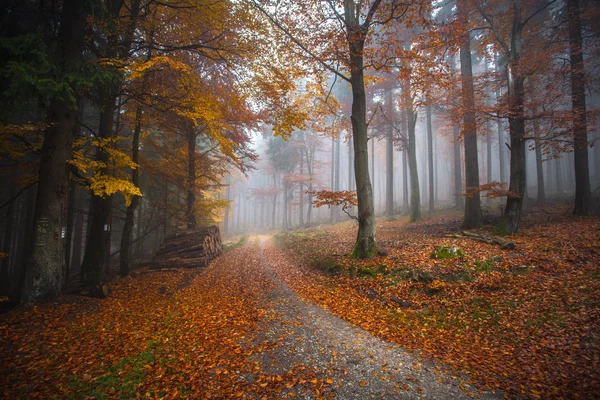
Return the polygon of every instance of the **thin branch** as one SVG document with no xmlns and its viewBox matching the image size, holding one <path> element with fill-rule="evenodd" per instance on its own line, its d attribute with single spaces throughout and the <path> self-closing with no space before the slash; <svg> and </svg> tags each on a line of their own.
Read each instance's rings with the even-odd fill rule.
<svg viewBox="0 0 600 400">
<path fill-rule="evenodd" d="M 275 18 L 260 5 L 256 0 L 252 0 L 255 7 L 262 13 L 291 40 L 307 54 L 312 58 L 319 63 L 325 68 L 336 75 L 348 82 L 350 82 L 350 78 L 347 77 L 332 67 L 315 54 L 302 43 L 286 28 Z"/>
<path fill-rule="evenodd" d="M 1 205 L 0 206 L 0 210 L 12 204 L 16 199 L 20 197 L 21 194 L 31 187 L 38 183 L 38 181 L 36 181 L 22 188 L 11 198 Z"/>
</svg>

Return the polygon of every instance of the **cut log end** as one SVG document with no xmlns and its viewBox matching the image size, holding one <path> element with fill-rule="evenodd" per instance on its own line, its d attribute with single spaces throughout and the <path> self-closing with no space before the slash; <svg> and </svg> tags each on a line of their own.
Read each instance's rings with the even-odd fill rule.
<svg viewBox="0 0 600 400">
<path fill-rule="evenodd" d="M 104 298 L 108 297 L 109 293 L 109 287 L 108 283 L 102 283 L 92 290 L 90 292 L 90 296 L 96 298 L 104 299 Z"/>
</svg>

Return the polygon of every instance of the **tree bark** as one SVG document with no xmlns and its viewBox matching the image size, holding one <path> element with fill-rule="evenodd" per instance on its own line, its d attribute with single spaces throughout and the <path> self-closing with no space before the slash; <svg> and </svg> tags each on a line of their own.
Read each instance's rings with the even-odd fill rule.
<svg viewBox="0 0 600 400">
<path fill-rule="evenodd" d="M 506 176 L 504 158 L 504 148 L 505 144 L 504 139 L 502 123 L 502 120 L 499 116 L 496 121 L 497 125 L 498 143 L 499 168 L 500 176 L 500 182 L 504 184 L 506 181 Z M 494 53 L 494 60 L 498 73 L 500 70 L 497 53 Z M 500 88 L 496 93 L 496 101 L 499 102 L 500 96 Z"/>
<path fill-rule="evenodd" d="M 386 214 L 390 219 L 394 214 L 394 163 L 393 156 L 394 158 L 393 137 L 394 134 L 393 129 L 393 123 L 394 107 L 392 101 L 392 90 L 390 88 L 386 90 L 386 102 L 389 118 L 388 130 L 386 136 Z"/>
<path fill-rule="evenodd" d="M 301 180 L 299 183 L 299 187 L 300 191 L 299 196 L 299 224 L 300 226 L 304 226 L 304 183 L 302 178 L 304 173 L 304 156 L 302 151 L 301 150 L 300 157 L 300 172 Z"/>
<path fill-rule="evenodd" d="M 196 174 L 196 134 L 193 127 L 190 126 L 186 132 L 187 138 L 188 164 L 187 190 L 186 205 L 187 228 L 193 230 L 196 226 L 195 206 L 196 198 L 195 190 Z"/>
<path fill-rule="evenodd" d="M 92 198 L 91 220 L 89 237 L 82 265 L 82 270 L 81 279 L 86 289 L 90 290 L 97 287 L 104 278 L 104 272 L 105 266 L 108 260 L 106 256 L 107 250 L 110 245 L 110 232 L 111 228 L 110 217 L 112 206 L 112 196 L 102 197 L 95 195 Z M 114 135 L 114 117 L 116 109 L 116 97 L 108 87 L 102 97 L 103 109 L 100 116 L 100 120 L 98 136 L 103 139 L 111 139 Z M 102 163 L 109 166 L 110 154 L 105 150 L 99 148 L 97 152 L 97 160 Z M 103 173 L 108 174 L 111 172 L 105 169 Z"/>
<path fill-rule="evenodd" d="M 409 200 L 408 177 L 408 152 L 406 144 L 402 152 L 402 158 L 403 168 L 402 172 L 403 178 L 403 213 L 407 213 L 409 209 Z"/>
<path fill-rule="evenodd" d="M 453 129 L 453 136 L 454 140 L 453 144 L 454 164 L 454 190 L 455 208 L 459 209 L 463 209 L 464 205 L 464 198 L 462 195 L 463 191 L 462 186 L 462 168 L 460 146 L 460 133 L 459 126 L 454 122 Z"/>
<path fill-rule="evenodd" d="M 536 162 L 537 184 L 537 201 L 540 203 L 544 203 L 546 199 L 545 196 L 545 189 L 543 168 L 542 157 L 542 152 L 540 134 L 540 130 L 539 121 L 536 117 L 533 122 L 534 130 L 535 150 Z"/>
<path fill-rule="evenodd" d="M 373 194 L 369 173 L 368 156 L 368 137 L 366 115 L 366 99 L 364 79 L 363 50 L 368 30 L 368 25 L 360 25 L 355 12 L 361 12 L 356 10 L 353 1 L 345 0 L 345 16 L 349 47 L 350 65 L 350 80 L 353 98 L 351 118 L 355 153 L 354 165 L 355 169 L 355 179 L 357 188 L 358 210 L 357 209 L 359 227 L 355 246 L 352 255 L 356 258 L 369 258 L 375 256 L 377 252 L 375 217 L 374 213 Z"/>
<path fill-rule="evenodd" d="M 570 49 L 571 73 L 571 89 L 573 124 L 574 150 L 575 188 L 575 203 L 573 213 L 577 215 L 586 215 L 590 214 L 592 200 L 589 174 L 587 128 L 585 89 L 585 78 L 580 15 L 579 0 L 567 0 L 568 25 Z"/>
<path fill-rule="evenodd" d="M 468 229 L 481 225 L 481 208 L 479 188 L 479 170 L 476 125 L 474 106 L 474 91 L 470 43 L 470 36 L 467 30 L 462 39 L 462 44 L 460 49 L 461 77 L 463 106 L 465 114 L 463 118 L 464 124 L 464 133 L 463 138 L 465 157 L 465 188 L 466 196 L 463 222 L 461 227 Z M 467 25 L 468 16 L 464 1 L 458 3 L 458 17 L 463 26 Z"/>
<path fill-rule="evenodd" d="M 230 229 L 229 226 L 230 205 L 228 202 L 228 204 L 225 209 L 223 225 L 223 237 L 226 238 L 229 236 Z M 226 200 L 229 202 L 231 197 L 231 176 L 228 172 L 226 182 L 227 187 L 226 190 Z"/>
<path fill-rule="evenodd" d="M 408 163 L 410 179 L 410 221 L 415 222 L 422 219 L 420 203 L 419 180 L 418 176 L 416 150 L 416 136 L 415 132 L 416 122 L 416 116 L 413 109 L 412 98 L 408 88 L 405 92 L 407 97 L 406 113 L 407 117 L 408 133 Z M 406 86 L 409 88 L 410 84 Z"/>
<path fill-rule="evenodd" d="M 131 255 L 131 243 L 133 232 L 135 211 L 139 203 L 139 196 L 133 196 L 130 203 L 127 207 L 120 248 L 120 275 L 124 277 L 128 275 L 130 271 Z M 139 165 L 139 150 L 141 131 L 143 107 L 140 103 L 136 109 L 136 123 L 133 134 L 132 141 L 132 161 Z M 132 183 L 139 188 L 139 167 L 132 170 Z"/>
<path fill-rule="evenodd" d="M 509 117 L 510 149 L 511 156 L 510 161 L 510 175 L 509 190 L 511 194 L 507 199 L 504 216 L 501 223 L 506 233 L 516 233 L 519 229 L 526 184 L 525 145 L 524 87 L 524 79 L 518 65 L 521 57 L 522 35 L 521 8 L 519 4 L 513 3 L 514 15 L 512 25 L 511 43 L 507 67 L 507 71 L 509 106 Z"/>
<path fill-rule="evenodd" d="M 427 132 L 428 158 L 428 165 L 429 205 L 429 213 L 433 215 L 434 209 L 435 194 L 434 191 L 434 172 L 433 149 L 433 137 L 431 115 L 431 106 L 426 106 Z"/>
<path fill-rule="evenodd" d="M 31 249 L 24 264 L 27 268 L 25 275 L 22 302 L 32 301 L 48 296 L 55 297 L 60 295 L 63 282 L 62 270 L 64 261 L 64 242 L 62 238 L 62 230 L 65 224 L 67 208 L 69 177 L 67 163 L 72 157 L 73 134 L 78 112 L 72 103 L 62 98 L 54 99 L 49 112 L 49 121 L 54 123 L 47 129 L 42 146 L 38 188 L 33 223 L 34 228 L 31 237 Z M 62 7 L 61 21 L 58 34 L 59 43 L 56 49 L 56 66 L 61 79 L 71 74 L 79 74 L 84 43 L 81 39 L 86 26 L 87 14 L 87 7 L 85 2 L 74 0 L 64 0 Z"/>
</svg>

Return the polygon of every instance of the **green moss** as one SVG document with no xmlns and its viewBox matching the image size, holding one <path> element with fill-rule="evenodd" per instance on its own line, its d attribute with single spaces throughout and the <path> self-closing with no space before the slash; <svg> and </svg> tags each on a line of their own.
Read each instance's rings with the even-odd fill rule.
<svg viewBox="0 0 600 400">
<path fill-rule="evenodd" d="M 372 258 L 377 255 L 378 251 L 376 245 L 374 245 L 370 248 L 365 251 L 360 244 L 360 241 L 357 240 L 353 251 L 351 256 L 356 259 L 368 259 Z"/>
</svg>

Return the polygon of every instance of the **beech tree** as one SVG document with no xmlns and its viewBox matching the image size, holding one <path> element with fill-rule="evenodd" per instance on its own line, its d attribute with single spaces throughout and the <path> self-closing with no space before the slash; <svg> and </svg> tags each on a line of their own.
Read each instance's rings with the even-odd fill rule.
<svg viewBox="0 0 600 400">
<path fill-rule="evenodd" d="M 588 215 L 591 210 L 591 191 L 589 174 L 587 128 L 585 84 L 585 76 L 580 15 L 579 0 L 567 0 L 567 13 L 569 42 L 570 46 L 569 50 L 571 74 L 570 75 L 573 122 L 575 176 L 575 204 L 573 213 L 577 215 Z"/>
<path fill-rule="evenodd" d="M 87 22 L 90 11 L 90 3 L 73 0 L 65 0 L 62 5 L 58 34 L 48 46 L 53 50 L 51 58 L 54 85 L 62 90 L 52 97 L 48 113 L 49 126 L 46 131 L 42 147 L 37 196 L 33 222 L 34 229 L 31 239 L 31 248 L 25 263 L 27 267 L 23 289 L 22 302 L 33 300 L 48 296 L 58 296 L 61 292 L 63 284 L 64 244 L 62 237 L 66 221 L 69 186 L 68 162 L 71 158 L 73 138 L 77 116 L 76 96 L 80 93 L 81 73 L 85 60 L 83 56 L 84 43 L 81 39 L 82 33 L 87 31 Z"/>
<path fill-rule="evenodd" d="M 370 45 L 374 42 L 374 27 L 377 26 L 378 34 L 383 34 L 386 25 L 401 18 L 408 10 L 408 5 L 398 1 L 385 2 L 380 0 L 362 1 L 345 0 L 340 2 L 329 0 L 322 3 L 310 3 L 296 4 L 288 8 L 279 6 L 274 3 L 252 0 L 255 7 L 267 17 L 307 58 L 307 62 L 316 63 L 321 67 L 351 84 L 352 92 L 352 133 L 354 149 L 354 161 L 358 203 L 358 233 L 353 255 L 357 258 L 368 258 L 377 254 L 375 217 L 374 213 L 373 194 L 368 165 L 366 104 L 365 85 L 365 69 L 370 63 L 365 64 L 365 52 L 371 53 Z M 300 12 L 305 18 L 301 22 L 295 21 Z"/>
<path fill-rule="evenodd" d="M 524 47 L 524 34 L 535 35 L 542 25 L 535 18 L 544 10 L 555 2 L 554 0 L 525 2 L 521 0 L 512 0 L 508 6 L 503 2 L 494 2 L 481 3 L 475 2 L 474 6 L 480 16 L 485 27 L 506 60 L 506 69 L 508 96 L 508 108 L 507 112 L 509 124 L 510 146 L 510 171 L 509 190 L 501 224 L 503 229 L 508 233 L 514 233 L 519 230 L 526 184 L 525 175 L 525 155 L 526 147 L 525 122 L 526 118 L 525 109 L 525 92 L 524 85 L 529 71 L 525 68 L 523 54 L 528 49 Z M 537 28 L 525 31 L 535 23 Z"/>
<path fill-rule="evenodd" d="M 475 112 L 474 91 L 469 30 L 468 29 L 468 10 L 465 2 L 457 2 L 458 10 L 458 20 L 459 24 L 464 31 L 461 42 L 460 53 L 462 96 L 463 105 L 465 114 L 463 120 L 464 129 L 463 138 L 465 157 L 465 206 L 462 227 L 468 229 L 481 225 L 481 208 L 479 188 L 479 174 L 477 138 Z"/>
</svg>

